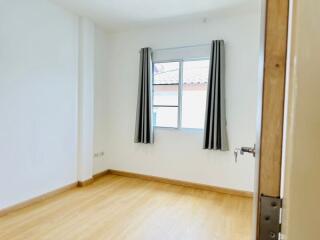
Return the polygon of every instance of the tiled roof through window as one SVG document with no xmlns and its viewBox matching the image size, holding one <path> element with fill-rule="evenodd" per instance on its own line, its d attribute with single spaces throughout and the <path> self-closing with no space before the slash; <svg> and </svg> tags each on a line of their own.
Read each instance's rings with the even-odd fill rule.
<svg viewBox="0 0 320 240">
<path fill-rule="evenodd" d="M 208 69 L 205 67 L 199 67 L 197 68 L 190 68 L 184 69 L 184 74 L 183 78 L 184 84 L 198 84 L 207 83 L 208 81 Z M 157 80 L 157 84 L 169 84 L 176 83 L 177 81 L 177 71 L 179 71 L 179 69 L 171 69 L 167 71 L 159 71 L 155 70 L 154 75 L 154 76 Z"/>
</svg>

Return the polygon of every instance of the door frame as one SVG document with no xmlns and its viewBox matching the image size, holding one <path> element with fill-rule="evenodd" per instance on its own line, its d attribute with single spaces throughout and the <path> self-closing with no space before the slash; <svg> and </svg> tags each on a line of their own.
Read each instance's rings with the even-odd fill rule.
<svg viewBox="0 0 320 240">
<path fill-rule="evenodd" d="M 260 240 L 259 231 L 261 224 L 259 220 L 260 216 L 260 199 L 261 195 L 279 198 L 281 197 L 281 176 L 283 171 L 282 158 L 283 130 L 286 77 L 289 19 L 289 10 L 290 0 L 261 0 L 261 26 L 260 49 L 259 68 L 258 91 L 258 106 L 257 119 L 256 152 L 255 183 L 254 196 L 253 239 Z"/>
</svg>

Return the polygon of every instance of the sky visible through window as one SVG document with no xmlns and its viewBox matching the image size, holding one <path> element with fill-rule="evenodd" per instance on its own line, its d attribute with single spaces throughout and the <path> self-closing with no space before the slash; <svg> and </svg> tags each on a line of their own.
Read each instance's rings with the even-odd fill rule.
<svg viewBox="0 0 320 240">
<path fill-rule="evenodd" d="M 164 63 L 158 63 L 154 64 L 154 107 L 153 109 L 154 125 L 158 127 L 189 128 L 196 129 L 203 129 L 204 125 L 204 121 L 207 89 L 209 65 L 209 60 L 198 60 L 196 61 L 168 62 Z"/>
</svg>

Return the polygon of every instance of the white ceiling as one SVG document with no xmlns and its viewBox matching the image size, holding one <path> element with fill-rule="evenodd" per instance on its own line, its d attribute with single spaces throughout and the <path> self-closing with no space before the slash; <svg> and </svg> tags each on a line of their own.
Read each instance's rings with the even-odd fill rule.
<svg viewBox="0 0 320 240">
<path fill-rule="evenodd" d="M 51 0 L 80 15 L 89 17 L 109 31 L 115 31 L 139 25 L 154 23 L 171 19 L 176 20 L 180 18 L 187 18 L 188 16 L 201 15 L 199 14 L 237 6 L 249 1 L 259 1 L 257 0 Z M 204 14 L 203 17 L 207 17 Z"/>
</svg>

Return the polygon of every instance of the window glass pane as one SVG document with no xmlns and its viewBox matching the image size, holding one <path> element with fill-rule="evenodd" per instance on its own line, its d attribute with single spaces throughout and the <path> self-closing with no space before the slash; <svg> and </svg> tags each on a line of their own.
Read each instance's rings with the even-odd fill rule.
<svg viewBox="0 0 320 240">
<path fill-rule="evenodd" d="M 179 86 L 177 85 L 154 85 L 154 105 L 164 105 L 177 106 L 178 104 L 178 92 Z"/>
<path fill-rule="evenodd" d="M 158 63 L 154 64 L 154 84 L 175 84 L 179 83 L 179 62 L 168 62 L 166 63 Z"/>
<path fill-rule="evenodd" d="M 182 104 L 182 128 L 194 128 L 203 129 L 204 125 L 205 113 L 206 101 L 207 89 L 209 66 L 209 60 L 202 60 L 200 61 L 192 61 L 184 62 L 183 69 L 183 81 Z"/>
<path fill-rule="evenodd" d="M 153 110 L 153 116 L 154 126 L 159 127 L 172 127 L 177 128 L 178 116 L 178 108 L 176 107 L 154 107 Z"/>
</svg>

